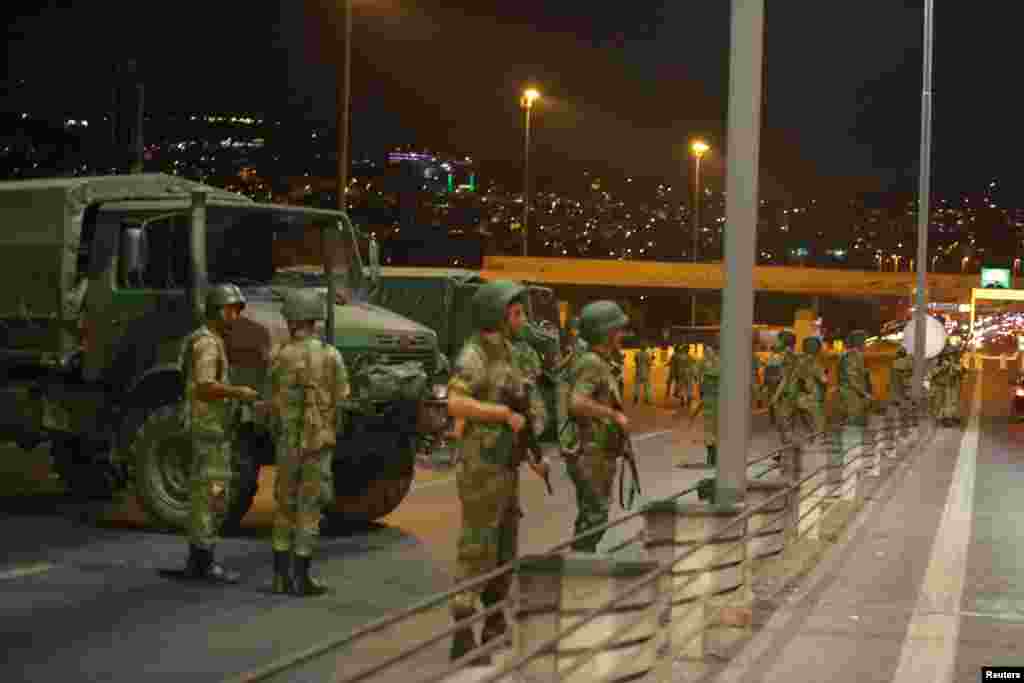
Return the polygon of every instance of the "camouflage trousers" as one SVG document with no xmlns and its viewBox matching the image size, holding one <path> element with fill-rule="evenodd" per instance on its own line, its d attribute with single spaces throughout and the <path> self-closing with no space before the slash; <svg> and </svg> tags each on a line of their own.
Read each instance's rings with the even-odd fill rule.
<svg viewBox="0 0 1024 683">
<path fill-rule="evenodd" d="M 775 405 L 776 425 L 782 445 L 788 445 L 792 443 L 798 419 L 805 419 L 808 427 L 815 433 L 825 432 L 826 426 L 826 421 L 824 408 L 821 402 L 813 395 L 804 393 L 799 395 L 794 401 L 781 401 Z"/>
<path fill-rule="evenodd" d="M 651 396 L 652 396 L 651 385 L 649 379 L 636 379 L 634 385 L 634 405 L 637 404 L 642 395 L 646 404 L 651 404 L 652 401 Z"/>
<path fill-rule="evenodd" d="M 467 449 L 461 453 L 456 473 L 457 489 L 462 509 L 462 528 L 457 547 L 455 582 L 458 583 L 486 573 L 514 559 L 518 552 L 518 536 L 521 513 L 519 506 L 519 470 L 506 464 L 484 462 L 479 450 Z M 453 596 L 450 607 L 453 618 L 457 620 L 475 611 L 478 598 L 485 607 L 496 604 L 507 597 L 512 577 L 506 574 Z"/>
<path fill-rule="evenodd" d="M 329 473 L 334 449 L 325 449 L 314 455 L 303 455 L 279 447 L 277 451 L 276 466 L 275 501 L 277 505 L 273 521 L 272 540 L 273 550 L 281 552 L 290 551 L 299 556 L 310 557 L 315 549 L 319 533 L 322 510 L 326 501 L 333 497 L 333 477 L 329 478 L 324 473 Z"/>
<path fill-rule="evenodd" d="M 935 397 L 933 414 L 936 419 L 960 419 L 960 383 L 957 382 L 949 385 L 938 385 L 935 390 Z"/>
<path fill-rule="evenodd" d="M 579 455 L 565 455 L 567 472 L 575 488 L 578 511 L 574 527 L 574 536 L 578 536 L 609 521 L 613 489 L 617 468 L 618 460 L 614 455 L 600 449 L 585 449 Z M 595 552 L 598 545 L 605 532 L 603 531 L 573 542 L 572 549 L 577 552 Z"/>
<path fill-rule="evenodd" d="M 850 388 L 841 386 L 839 389 L 839 396 L 842 415 L 850 426 L 867 426 L 867 417 L 870 406 L 870 401 L 854 390 Z"/>
<path fill-rule="evenodd" d="M 190 480 L 190 511 L 188 527 L 189 540 L 192 545 L 204 548 L 212 548 L 218 541 L 231 493 L 232 467 L 232 452 L 231 443 L 223 439 L 195 437 L 192 440 L 192 468 Z"/>
<path fill-rule="evenodd" d="M 705 446 L 717 446 L 718 403 L 717 396 L 713 400 L 706 396 L 703 406 L 703 430 Z"/>
</svg>

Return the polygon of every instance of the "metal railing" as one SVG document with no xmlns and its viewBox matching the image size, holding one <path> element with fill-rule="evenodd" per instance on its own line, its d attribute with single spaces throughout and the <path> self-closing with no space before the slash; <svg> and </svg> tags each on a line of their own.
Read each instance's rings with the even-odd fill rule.
<svg viewBox="0 0 1024 683">
<path fill-rule="evenodd" d="M 916 404 L 911 412 L 902 412 L 899 420 L 886 419 L 879 428 L 863 430 L 859 454 L 849 459 L 841 452 L 841 465 L 834 465 L 834 440 L 840 436 L 833 430 L 812 434 L 794 443 L 747 460 L 748 469 L 775 458 L 776 463 L 753 476 L 758 481 L 773 471 L 788 477 L 789 481 L 777 482 L 783 488 L 736 514 L 728 523 L 623 588 L 607 601 L 574 616 L 575 624 L 529 649 L 519 645 L 525 641 L 517 631 L 525 627 L 514 617 L 506 634 L 488 641 L 436 672 L 414 679 L 418 683 L 441 682 L 483 655 L 491 654 L 511 644 L 517 644 L 517 655 L 480 681 L 496 681 L 522 669 L 531 662 L 556 650 L 557 645 L 638 593 L 662 580 L 682 563 L 742 525 L 743 533 L 730 543 L 729 556 L 737 553 L 747 575 L 752 559 L 743 552 L 750 539 L 746 523 L 785 500 L 782 510 L 762 520 L 762 527 L 790 518 L 789 528 L 782 536 L 784 545 L 794 543 L 819 530 L 825 517 L 819 514 L 801 534 L 801 523 L 835 499 L 847 493 L 853 479 L 861 475 L 865 458 L 874 458 L 878 442 L 894 443 L 901 434 L 920 423 L 921 406 Z M 330 638 L 299 653 L 230 679 L 234 683 L 263 681 L 306 662 L 355 643 L 447 603 L 455 595 L 479 587 L 496 579 L 520 573 L 524 557 L 513 561 L 422 600 L 405 609 L 386 616 L 339 637 Z M 494 614 L 515 611 L 519 601 L 515 595 L 490 606 L 355 673 L 343 676 L 338 683 L 356 683 L 367 681 Z M 572 651 L 576 662 L 560 671 L 558 680 L 565 680 L 595 657 L 594 651 L 604 648 L 652 616 L 646 608 L 588 648 Z M 605 532 L 648 514 L 649 505 L 568 539 L 531 558 L 559 556 L 580 540 Z M 715 607 L 681 643 L 672 642 L 673 650 L 686 646 L 719 618 L 725 605 Z M 804 474 L 803 461 L 806 451 L 814 446 L 827 448 L 824 464 Z M 632 535 L 610 549 L 614 553 L 647 541 L 646 529 Z M 669 605 L 705 574 L 698 572 L 682 585 L 672 586 Z M 673 502 L 698 491 L 696 484 L 659 501 Z M 715 595 L 708 591 L 695 605 L 706 612 Z M 818 495 L 811 508 L 802 509 L 804 503 Z M 815 479 L 829 472 L 833 475 L 815 483 Z M 598 680 L 608 680 L 614 670 Z M 867 454 L 866 444 L 871 444 L 871 455 Z"/>
</svg>

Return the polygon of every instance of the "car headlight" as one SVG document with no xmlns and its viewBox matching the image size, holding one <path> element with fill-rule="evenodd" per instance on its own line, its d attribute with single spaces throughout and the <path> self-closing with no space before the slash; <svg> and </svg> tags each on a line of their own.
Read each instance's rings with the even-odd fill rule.
<svg viewBox="0 0 1024 683">
<path fill-rule="evenodd" d="M 1018 387 L 1015 392 L 1016 397 L 1023 398 L 1024 398 L 1024 388 L 1022 388 Z"/>
<path fill-rule="evenodd" d="M 448 393 L 448 386 L 445 384 L 436 384 L 432 386 L 432 391 L 433 397 L 437 400 L 443 400 L 447 399 Z"/>
</svg>

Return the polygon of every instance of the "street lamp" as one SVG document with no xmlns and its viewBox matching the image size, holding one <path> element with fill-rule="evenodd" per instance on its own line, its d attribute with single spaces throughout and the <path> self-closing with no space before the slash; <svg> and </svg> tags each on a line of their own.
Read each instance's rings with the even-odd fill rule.
<svg viewBox="0 0 1024 683">
<path fill-rule="evenodd" d="M 693 216 L 693 247 L 692 262 L 697 263 L 698 243 L 698 235 L 700 219 L 701 190 L 700 177 L 700 168 L 702 157 L 711 149 L 703 140 L 695 140 L 691 145 L 691 150 L 695 158 L 695 196 Z M 696 327 L 696 294 L 694 290 L 691 294 L 691 327 Z"/>
<path fill-rule="evenodd" d="M 523 92 L 520 103 L 525 112 L 524 166 L 523 195 L 522 238 L 522 251 L 525 258 L 528 254 L 527 246 L 530 197 L 530 183 L 529 164 L 530 142 L 530 126 L 532 106 L 535 101 L 540 98 L 540 92 L 532 87 Z"/>
</svg>

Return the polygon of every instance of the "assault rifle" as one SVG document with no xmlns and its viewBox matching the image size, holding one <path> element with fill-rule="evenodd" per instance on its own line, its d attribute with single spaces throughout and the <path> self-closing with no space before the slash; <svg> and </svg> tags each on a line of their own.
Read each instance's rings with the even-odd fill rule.
<svg viewBox="0 0 1024 683">
<path fill-rule="evenodd" d="M 534 426 L 535 418 L 530 404 L 529 395 L 532 385 L 526 384 L 521 392 L 517 392 L 507 387 L 501 391 L 501 401 L 514 411 L 524 416 L 525 424 L 517 436 L 525 447 L 532 466 L 537 473 L 544 481 L 549 495 L 553 495 L 553 489 L 550 482 L 550 470 L 544 459 Z"/>
<path fill-rule="evenodd" d="M 625 471 L 619 476 L 619 489 L 620 507 L 624 510 L 630 510 L 637 495 L 642 495 L 639 475 L 635 452 L 629 433 L 616 424 L 616 427 L 620 433 L 620 455 L 626 462 L 632 479 L 629 491 L 629 502 L 626 504 L 625 487 Z M 620 400 L 616 398 L 613 406 L 617 411 L 624 412 L 624 408 Z"/>
</svg>

